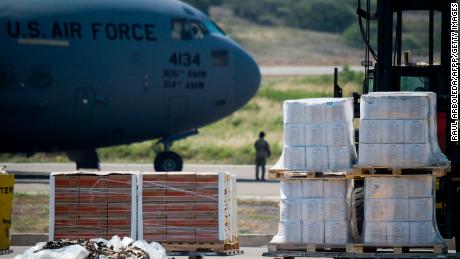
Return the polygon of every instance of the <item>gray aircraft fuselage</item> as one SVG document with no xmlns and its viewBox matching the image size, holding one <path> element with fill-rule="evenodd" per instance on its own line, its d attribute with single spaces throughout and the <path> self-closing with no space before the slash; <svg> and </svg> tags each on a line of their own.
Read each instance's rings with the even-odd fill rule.
<svg viewBox="0 0 460 259">
<path fill-rule="evenodd" d="M 72 1 L 52 0 L 1 0 L 0 6 L 0 114 L 2 121 L 0 128 L 0 152 L 32 152 L 82 149 L 124 144 L 173 135 L 212 123 L 236 111 L 254 96 L 260 84 L 260 74 L 258 66 L 248 53 L 218 29 L 208 17 L 190 6 L 174 0 L 81 0 Z"/>
</svg>

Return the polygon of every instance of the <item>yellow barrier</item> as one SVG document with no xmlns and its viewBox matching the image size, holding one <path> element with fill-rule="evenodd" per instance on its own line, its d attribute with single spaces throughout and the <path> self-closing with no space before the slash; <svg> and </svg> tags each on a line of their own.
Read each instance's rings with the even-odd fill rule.
<svg viewBox="0 0 460 259">
<path fill-rule="evenodd" d="M 10 232 L 11 222 L 12 208 L 14 184 L 14 175 L 4 174 L 0 173 L 0 250 L 5 250 L 9 249 L 10 243 Z"/>
</svg>

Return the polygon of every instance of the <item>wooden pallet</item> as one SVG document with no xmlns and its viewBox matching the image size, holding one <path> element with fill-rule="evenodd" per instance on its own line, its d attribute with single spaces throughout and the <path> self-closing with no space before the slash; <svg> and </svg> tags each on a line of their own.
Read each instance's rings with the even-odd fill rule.
<svg viewBox="0 0 460 259">
<path fill-rule="evenodd" d="M 428 174 L 432 175 L 436 177 L 440 177 L 444 176 L 452 170 L 450 164 L 445 166 L 433 167 L 406 168 L 381 167 L 379 166 L 374 167 L 360 166 L 355 166 L 350 173 L 355 177 L 363 177 L 367 175 L 389 175 L 394 176 L 409 175 Z"/>
<path fill-rule="evenodd" d="M 362 244 L 349 244 L 347 251 L 355 253 L 378 253 L 376 252 L 385 253 L 403 254 L 406 253 L 424 253 L 443 254 L 447 254 L 448 251 L 447 246 L 439 244 L 423 245 L 384 245 Z"/>
<path fill-rule="evenodd" d="M 165 249 L 168 253 L 171 252 L 218 252 L 235 251 L 239 251 L 240 247 L 239 242 L 232 243 L 224 242 L 208 242 L 210 243 L 202 242 L 197 243 L 179 242 L 159 242 Z"/>
<path fill-rule="evenodd" d="M 357 244 L 331 245 L 303 244 L 285 244 L 269 243 L 267 246 L 268 252 L 263 255 L 267 257 L 284 258 L 307 257 L 321 257 L 346 258 L 420 258 L 434 258 L 447 255 L 448 251 L 446 246 L 437 244 L 419 246 L 397 245 L 379 245 Z"/>
<path fill-rule="evenodd" d="M 325 178 L 335 178 L 335 179 L 339 178 L 352 179 L 353 175 L 348 172 L 321 172 L 299 171 L 293 171 L 277 169 L 270 169 L 268 173 L 268 179 L 293 179 L 298 178 L 302 179 Z"/>
<path fill-rule="evenodd" d="M 346 252 L 348 251 L 348 247 L 346 244 L 342 245 L 334 245 L 312 244 L 290 243 L 283 244 L 281 243 L 268 243 L 267 246 L 268 251 L 272 252 L 291 251 L 305 251 L 310 253 L 321 252 Z"/>
<path fill-rule="evenodd" d="M 187 256 L 190 258 L 194 258 L 192 257 L 198 258 L 196 257 L 215 256 L 233 256 L 240 255 L 244 254 L 244 251 L 237 249 L 239 250 L 231 250 L 223 251 L 209 252 L 203 251 L 205 252 L 167 252 L 167 255 L 170 256 Z"/>
<path fill-rule="evenodd" d="M 460 258 L 460 254 L 458 253 L 441 254 L 427 253 L 406 253 L 400 254 L 379 252 L 373 253 L 359 253 L 337 252 L 316 252 L 312 253 L 304 251 L 292 251 L 286 252 L 280 251 L 282 252 L 265 252 L 261 255 L 264 257 L 270 257 L 278 259 L 293 259 L 298 257 L 305 258 L 345 258 L 349 259 L 351 258 L 356 259 L 360 258 L 365 259 L 373 258 L 388 259 L 456 259 Z"/>
</svg>

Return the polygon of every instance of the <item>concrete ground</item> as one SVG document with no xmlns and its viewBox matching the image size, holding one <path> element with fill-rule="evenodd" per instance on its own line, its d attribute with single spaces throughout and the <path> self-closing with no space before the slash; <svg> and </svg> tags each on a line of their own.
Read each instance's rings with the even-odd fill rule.
<svg viewBox="0 0 460 259">
<path fill-rule="evenodd" d="M 262 254 L 268 250 L 264 247 L 245 247 L 241 249 L 245 252 L 244 253 L 243 255 L 234 256 L 230 257 L 207 257 L 205 258 L 226 259 L 224 258 L 231 259 L 242 259 L 265 258 L 267 257 L 262 257 Z M 28 247 L 22 246 L 18 246 L 16 247 L 12 247 L 13 252 L 15 253 L 7 255 L 1 256 L 0 257 L 2 259 L 11 259 L 15 256 L 24 252 Z M 189 258 L 187 257 L 180 256 L 176 257 L 170 257 L 170 256 L 167 258 L 184 259 Z"/>
<path fill-rule="evenodd" d="M 270 181 L 258 182 L 254 180 L 254 166 L 250 165 L 202 165 L 186 164 L 183 171 L 200 172 L 207 172 L 226 171 L 236 175 L 238 180 L 237 187 L 237 194 L 239 198 L 247 198 L 279 199 L 279 181 Z M 30 193 L 45 193 L 49 192 L 49 186 L 48 175 L 53 172 L 66 171 L 74 171 L 76 166 L 72 163 L 0 163 L 6 167 L 8 171 L 17 175 L 15 187 L 15 192 Z M 101 163 L 101 170 L 112 171 L 141 171 L 145 172 L 153 170 L 151 164 L 133 164 L 111 163 Z"/>
</svg>

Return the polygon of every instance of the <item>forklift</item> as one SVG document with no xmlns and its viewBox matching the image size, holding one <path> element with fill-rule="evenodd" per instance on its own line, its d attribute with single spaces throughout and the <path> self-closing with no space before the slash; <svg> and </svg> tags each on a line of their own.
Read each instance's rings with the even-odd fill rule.
<svg viewBox="0 0 460 259">
<path fill-rule="evenodd" d="M 451 122 L 450 106 L 451 82 L 451 4 L 458 2 L 454 0 L 372 0 L 358 0 L 357 12 L 359 25 L 362 37 L 365 44 L 365 57 L 361 64 L 365 69 L 362 93 L 389 91 L 430 91 L 437 94 L 437 131 L 439 144 L 443 152 L 451 162 L 451 172 L 437 180 L 436 203 L 436 217 L 439 230 L 445 239 L 455 239 L 456 249 L 460 251 L 460 147 L 459 142 L 450 142 Z M 404 18 L 410 11 L 425 15 L 428 22 L 425 33 L 428 38 L 428 58 L 423 62 L 411 62 L 411 53 L 404 49 Z M 342 97 L 342 90 L 337 83 L 337 68 L 334 74 L 334 97 Z M 359 106 L 360 94 L 353 93 L 355 108 L 355 118 L 359 118 Z M 375 26 L 377 22 L 377 40 L 373 39 L 371 33 L 371 26 Z M 356 193 L 362 194 L 363 183 L 357 183 Z M 363 209 L 360 205 L 360 211 L 356 211 L 356 215 L 364 215 Z M 363 200 L 360 196 L 355 194 L 355 199 Z M 442 35 L 435 38 L 435 30 L 439 30 L 437 35 Z M 357 219 L 362 225 L 362 218 Z M 358 224 L 358 230 L 362 229 Z"/>
<path fill-rule="evenodd" d="M 460 192 L 460 147 L 459 142 L 450 142 L 451 122 L 450 100 L 451 84 L 451 4 L 457 0 L 358 0 L 357 16 L 360 30 L 365 46 L 364 60 L 360 63 L 364 68 L 364 79 L 361 93 L 353 92 L 354 106 L 354 117 L 360 119 L 360 102 L 361 94 L 372 92 L 421 91 L 430 91 L 437 94 L 437 132 L 439 144 L 443 152 L 451 162 L 451 171 L 442 177 L 437 179 L 436 186 L 436 217 L 438 228 L 444 239 L 450 239 L 452 244 L 454 238 L 457 253 L 441 254 L 427 252 L 419 253 L 394 254 L 390 253 L 377 253 L 365 254 L 341 252 L 319 252 L 297 251 L 266 252 L 262 256 L 289 259 L 300 257 L 366 258 L 460 258 Z M 404 50 L 404 17 L 414 11 L 419 15 L 424 15 L 424 21 L 427 21 L 426 31 L 428 48 L 426 60 L 422 62 L 412 62 L 410 50 Z M 353 194 L 354 211 L 357 231 L 361 235 L 364 218 L 364 179 L 354 179 L 355 188 Z M 338 83 L 338 68 L 334 69 L 334 97 L 338 98 L 343 97 L 342 90 Z M 358 149 L 359 130 L 356 130 L 355 141 Z M 371 35 L 371 31 L 378 32 Z"/>
</svg>

